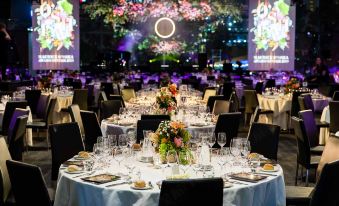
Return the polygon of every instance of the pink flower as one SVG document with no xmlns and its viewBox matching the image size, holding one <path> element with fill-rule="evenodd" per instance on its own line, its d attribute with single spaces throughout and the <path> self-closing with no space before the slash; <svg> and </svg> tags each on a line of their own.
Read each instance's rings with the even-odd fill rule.
<svg viewBox="0 0 339 206">
<path fill-rule="evenodd" d="M 175 137 L 174 139 L 174 143 L 176 146 L 177 147 L 181 147 L 182 145 L 182 138 L 179 138 Z"/>
</svg>

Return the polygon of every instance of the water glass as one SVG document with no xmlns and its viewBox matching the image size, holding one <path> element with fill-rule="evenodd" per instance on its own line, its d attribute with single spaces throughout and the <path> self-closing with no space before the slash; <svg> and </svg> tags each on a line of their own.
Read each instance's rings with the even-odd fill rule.
<svg viewBox="0 0 339 206">
<path fill-rule="evenodd" d="M 218 140 L 217 141 L 219 146 L 222 147 L 226 144 L 226 133 L 220 132 L 222 133 L 218 133 Z"/>
</svg>

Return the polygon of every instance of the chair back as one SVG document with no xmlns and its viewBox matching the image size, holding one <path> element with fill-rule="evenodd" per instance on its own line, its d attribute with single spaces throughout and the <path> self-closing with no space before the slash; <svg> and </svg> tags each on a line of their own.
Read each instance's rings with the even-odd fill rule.
<svg viewBox="0 0 339 206">
<path fill-rule="evenodd" d="M 301 110 L 312 110 L 314 113 L 314 105 L 313 103 L 311 94 L 307 93 L 308 94 L 302 94 L 301 96 L 303 97 L 304 103 L 305 108 Z"/>
<path fill-rule="evenodd" d="M 54 111 L 57 100 L 56 98 L 51 98 L 48 103 L 45 119 L 47 125 L 52 123 L 53 121 L 53 116 L 54 112 L 52 111 Z"/>
<path fill-rule="evenodd" d="M 0 137 L 0 180 L 0 205 L 4 205 L 10 193 L 11 189 L 11 184 L 7 169 L 6 162 L 7 160 L 11 160 L 11 156 L 8 149 L 7 144 L 4 138 L 2 137 Z"/>
<path fill-rule="evenodd" d="M 102 135 L 101 129 L 98 120 L 97 116 L 95 112 L 87 111 L 80 111 L 80 113 L 83 124 L 85 138 L 84 139 L 85 147 L 86 151 L 92 151 L 93 149 L 93 145 L 97 142 L 97 138 Z"/>
<path fill-rule="evenodd" d="M 101 121 L 106 118 L 110 117 L 114 114 L 119 114 L 119 111 L 122 106 L 121 101 L 119 100 L 106 100 L 108 101 L 103 101 L 101 102 L 100 111 L 100 121 Z"/>
<path fill-rule="evenodd" d="M 292 96 L 291 111 L 291 116 L 298 116 L 298 112 L 302 109 L 300 109 L 300 104 L 298 98 L 301 94 L 305 93 L 307 92 L 293 91 Z"/>
<path fill-rule="evenodd" d="M 250 125 L 254 122 L 258 122 L 261 110 L 258 105 L 255 109 L 250 121 Z"/>
<path fill-rule="evenodd" d="M 225 146 L 229 147 L 230 145 L 231 140 L 238 135 L 238 131 L 240 122 L 241 114 L 240 112 L 235 112 L 233 113 L 228 113 L 220 114 L 218 117 L 217 122 L 215 128 L 215 133 L 216 137 L 217 135 L 222 132 L 227 134 L 226 135 L 227 141 Z"/>
<path fill-rule="evenodd" d="M 304 123 L 302 119 L 296 117 L 292 117 L 291 121 L 295 134 L 297 142 L 298 151 L 297 152 L 297 162 L 302 165 L 308 169 L 310 168 L 310 156 L 311 156 L 309 140 L 308 141 L 307 135 L 305 129 Z"/>
<path fill-rule="evenodd" d="M 41 90 L 25 90 L 25 99 L 27 102 L 27 103 L 31 110 L 32 114 L 36 114 L 38 104 L 40 96 L 41 96 Z"/>
<path fill-rule="evenodd" d="M 330 119 L 330 126 L 329 128 L 330 132 L 335 133 L 339 131 L 339 101 L 330 101 L 329 103 Z"/>
<path fill-rule="evenodd" d="M 74 88 L 72 89 L 81 89 L 82 87 L 82 83 L 80 79 L 74 79 L 72 83 L 71 82 L 71 86 Z"/>
<path fill-rule="evenodd" d="M 162 182 L 161 189 L 160 193 L 159 206 L 176 206 L 199 205 L 204 205 L 223 206 L 223 188 L 224 184 L 222 178 L 205 178 L 203 179 L 177 180 L 166 180 Z M 206 191 L 208 188 L 208 192 Z"/>
<path fill-rule="evenodd" d="M 121 90 L 121 96 L 122 96 L 124 101 L 129 101 L 131 99 L 136 97 L 135 91 L 134 88 L 125 88 Z"/>
<path fill-rule="evenodd" d="M 105 93 L 106 97 L 112 94 L 114 94 L 113 83 L 111 82 L 101 82 L 101 91 L 103 91 Z"/>
<path fill-rule="evenodd" d="M 229 112 L 238 112 L 240 107 L 240 104 L 239 99 L 235 91 L 233 91 L 231 95 L 229 100 L 230 104 L 230 107 Z"/>
<path fill-rule="evenodd" d="M 280 131 L 280 126 L 270 124 L 258 123 L 254 122 L 251 126 L 248 137 L 251 147 L 251 152 L 253 152 L 261 154 L 265 157 L 270 159 L 277 160 L 278 147 Z"/>
<path fill-rule="evenodd" d="M 12 128 L 12 125 L 10 126 L 8 134 L 8 139 L 9 149 L 12 159 L 15 160 L 22 161 L 22 153 L 24 150 L 24 139 L 26 132 L 26 128 L 28 117 L 28 115 L 24 115 L 22 116 L 17 116 L 15 120 Z"/>
<path fill-rule="evenodd" d="M 207 101 L 210 96 L 216 96 L 217 92 L 217 91 L 215 87 L 206 87 L 203 93 L 203 100 L 206 101 Z"/>
<path fill-rule="evenodd" d="M 207 101 L 207 106 L 209 109 L 209 111 L 212 111 L 214 106 L 215 101 L 218 100 L 229 100 L 222 95 L 217 95 L 215 96 L 209 96 L 208 100 Z"/>
<path fill-rule="evenodd" d="M 27 105 L 27 101 L 9 101 L 11 102 L 7 102 L 5 108 L 2 125 L 2 133 L 3 135 L 7 135 L 8 134 L 8 130 L 11 118 L 14 112 L 15 108 L 19 108 L 26 109 Z"/>
<path fill-rule="evenodd" d="M 142 114 L 141 116 L 141 120 L 151 120 L 155 119 L 162 120 L 170 120 L 170 116 L 168 115 L 148 115 Z"/>
<path fill-rule="evenodd" d="M 335 101 L 339 101 L 339 91 L 335 91 L 333 94 L 332 100 Z"/>
<path fill-rule="evenodd" d="M 57 178 L 60 165 L 67 160 L 78 154 L 79 152 L 84 150 L 84 146 L 82 140 L 79 127 L 75 121 L 71 123 L 67 123 L 50 125 L 48 130 L 51 143 L 52 161 L 52 180 L 56 180 Z"/>
<path fill-rule="evenodd" d="M 137 140 L 138 144 L 143 138 L 144 140 L 143 131 L 145 130 L 149 130 L 156 131 L 158 129 L 159 125 L 163 120 L 159 119 L 148 119 L 146 120 L 138 120 L 137 123 Z"/>
<path fill-rule="evenodd" d="M 260 105 L 259 104 L 257 96 L 257 92 L 254 90 L 244 90 L 245 106 L 245 113 L 251 113 L 251 115 L 254 111 L 254 107 L 255 108 Z"/>
<path fill-rule="evenodd" d="M 235 82 L 225 82 L 223 85 L 223 97 L 224 95 L 226 99 L 229 99 L 235 88 Z"/>
<path fill-rule="evenodd" d="M 313 192 L 313 195 L 311 199 L 310 206 L 326 205 L 327 206 L 335 206 L 339 205 L 339 187 L 338 189 L 339 181 L 339 175 L 338 177 L 339 169 L 339 161 L 335 161 L 330 163 L 325 164 L 323 168 L 319 179 L 317 183 Z"/>
<path fill-rule="evenodd" d="M 113 100 L 117 100 L 121 101 L 122 106 L 125 107 L 126 107 L 125 104 L 123 97 L 120 95 L 110 95 L 110 98 L 108 99 Z"/>
<path fill-rule="evenodd" d="M 78 123 L 82 136 L 85 135 L 84 127 L 80 112 L 80 109 L 78 105 L 77 104 L 73 104 L 69 106 L 68 109 L 69 110 L 72 122 L 74 122 Z"/>
<path fill-rule="evenodd" d="M 256 93 L 261 94 L 262 94 L 263 89 L 264 85 L 264 82 L 260 81 L 256 83 L 255 88 Z"/>
<path fill-rule="evenodd" d="M 47 206 L 52 204 L 43 175 L 39 167 L 29 164 L 21 162 L 11 160 L 7 160 L 7 166 L 10 179 L 12 184 L 12 188 L 16 204 L 16 205 L 20 206 L 33 205 L 42 205 Z"/>
<path fill-rule="evenodd" d="M 229 101 L 223 100 L 216 100 L 214 103 L 213 110 L 212 108 L 212 113 L 215 115 L 219 115 L 223 113 L 228 113 L 229 111 Z"/>
<path fill-rule="evenodd" d="M 48 106 L 50 99 L 50 95 L 46 95 L 42 94 L 44 95 L 40 95 L 39 100 L 37 104 L 36 113 L 36 117 L 41 119 L 45 119 L 46 117 Z"/>
<path fill-rule="evenodd" d="M 72 84 L 74 80 L 73 78 L 64 78 L 63 82 L 63 86 L 72 86 Z"/>
<path fill-rule="evenodd" d="M 87 101 L 88 103 L 88 89 L 74 89 L 73 100 L 72 99 L 72 104 L 77 104 L 81 110 L 88 110 L 88 106 Z"/>
<path fill-rule="evenodd" d="M 275 79 L 267 79 L 266 81 L 265 88 L 272 88 L 276 87 L 276 83 Z"/>
<path fill-rule="evenodd" d="M 310 145 L 310 147 L 314 147 L 318 145 L 319 145 L 319 130 L 317 126 L 315 121 L 314 114 L 312 111 L 313 110 L 304 110 L 299 112 L 299 117 L 303 120 L 306 134 L 308 138 Z"/>
</svg>

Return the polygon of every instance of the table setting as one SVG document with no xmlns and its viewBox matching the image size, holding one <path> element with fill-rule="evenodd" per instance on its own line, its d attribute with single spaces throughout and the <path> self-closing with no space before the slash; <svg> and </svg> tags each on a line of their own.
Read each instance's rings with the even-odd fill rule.
<svg viewBox="0 0 339 206">
<path fill-rule="evenodd" d="M 94 146 L 92 153 L 82 151 L 66 162 L 60 168 L 56 197 L 54 205 L 158 205 L 161 184 L 163 180 L 220 177 L 224 179 L 224 205 L 256 205 L 274 203 L 281 205 L 285 204 L 284 182 L 282 169 L 274 160 L 270 160 L 257 153 L 250 153 L 251 149 L 250 144 L 246 138 L 233 138 L 230 147 L 224 147 L 227 138 L 225 133 L 220 133 L 216 135 L 212 132 L 198 132 L 192 135 L 181 121 L 163 121 L 156 131 L 143 131 L 145 137 L 141 144 L 137 144 L 134 131 L 130 131 L 126 134 L 112 135 L 105 137 L 99 137 L 97 142 Z M 253 195 L 261 200 L 253 202 Z M 212 148 L 216 143 L 220 148 Z"/>
</svg>

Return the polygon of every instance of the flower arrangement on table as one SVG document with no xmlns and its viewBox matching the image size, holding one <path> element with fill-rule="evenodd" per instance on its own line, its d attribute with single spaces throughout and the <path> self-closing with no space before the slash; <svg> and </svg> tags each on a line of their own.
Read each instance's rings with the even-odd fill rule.
<svg viewBox="0 0 339 206">
<path fill-rule="evenodd" d="M 191 137 L 191 135 L 185 128 L 185 127 L 184 123 L 176 121 L 162 121 L 159 125 L 159 126 L 155 133 L 150 134 L 150 139 L 152 142 L 154 146 L 159 148 L 159 153 L 162 160 L 165 160 L 168 151 L 176 151 L 177 153 L 182 152 L 189 152 L 188 143 Z"/>
<path fill-rule="evenodd" d="M 175 98 L 175 97 L 178 93 L 177 86 L 174 84 L 170 84 L 169 86 L 161 88 L 159 93 L 156 98 L 156 102 L 158 107 L 158 112 L 160 112 L 170 114 L 175 110 L 177 106 L 177 102 Z"/>
<path fill-rule="evenodd" d="M 291 78 L 286 84 L 285 86 L 286 92 L 290 92 L 294 90 L 296 90 L 300 88 L 300 83 L 298 79 L 296 78 Z"/>
</svg>

